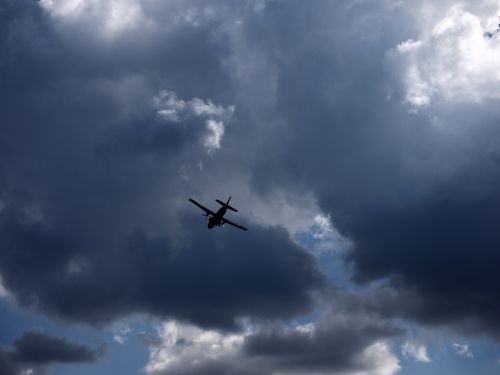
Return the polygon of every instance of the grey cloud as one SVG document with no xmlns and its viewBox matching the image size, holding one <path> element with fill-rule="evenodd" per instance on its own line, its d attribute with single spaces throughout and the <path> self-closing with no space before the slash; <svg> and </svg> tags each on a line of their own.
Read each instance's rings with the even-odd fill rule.
<svg viewBox="0 0 500 375">
<path fill-rule="evenodd" d="M 400 329 L 386 322 L 371 318 L 367 315 L 352 313 L 348 315 L 333 313 L 319 319 L 317 323 L 295 327 L 283 327 L 280 323 L 258 328 L 253 332 L 247 333 L 241 342 L 227 337 L 224 345 L 219 341 L 211 347 L 220 348 L 214 353 L 197 353 L 203 349 L 195 347 L 204 341 L 195 340 L 191 347 L 181 348 L 167 343 L 155 367 L 146 367 L 154 374 L 209 374 L 216 373 L 271 374 L 282 373 L 305 374 L 354 374 L 363 371 L 369 374 L 393 374 L 400 369 L 398 360 L 392 353 L 388 340 L 402 333 Z M 171 360 L 165 364 L 160 360 L 167 354 Z M 150 369 L 163 367 L 163 369 L 155 371 Z M 170 335 L 167 340 L 172 340 Z"/>
<path fill-rule="evenodd" d="M 391 1 L 369 2 L 268 2 L 263 11 L 249 14 L 234 5 L 217 1 L 221 16 L 199 17 L 198 24 L 172 21 L 171 14 L 144 3 L 145 11 L 169 22 L 131 38 L 126 32 L 109 44 L 87 35 L 88 25 L 70 25 L 54 21 L 33 2 L 3 2 L 1 48 L 2 89 L 0 186 L 6 207 L 1 212 L 2 227 L 0 264 L 3 283 L 22 303 L 74 321 L 103 322 L 128 313 L 142 311 L 164 316 L 173 316 L 208 326 L 233 327 L 239 316 L 290 317 L 311 307 L 310 292 L 324 285 L 315 260 L 278 229 L 252 226 L 250 237 L 221 230 L 213 237 L 194 216 L 182 214 L 188 192 L 198 191 L 213 196 L 228 187 L 246 184 L 265 197 L 275 190 L 314 190 L 321 208 L 330 214 L 335 225 L 356 244 L 346 259 L 353 265 L 355 280 L 362 283 L 388 278 L 399 295 L 375 306 L 386 314 L 408 317 L 428 324 L 475 321 L 474 330 L 498 330 L 497 275 L 492 265 L 499 262 L 495 250 L 499 245 L 494 225 L 498 220 L 498 167 L 494 150 L 499 138 L 497 127 L 498 111 L 488 102 L 464 105 L 440 104 L 426 113 L 410 114 L 395 86 L 393 67 L 386 66 L 386 52 L 418 32 L 415 8 L 393 6 Z M 166 131 L 147 103 L 161 89 L 173 90 L 182 99 L 209 98 L 225 108 L 235 104 L 234 123 L 220 152 L 206 158 L 189 140 L 199 138 L 194 126 L 182 131 Z M 203 165 L 198 174 L 182 180 L 178 172 L 185 166 Z M 124 100 L 122 90 L 133 76 L 140 84 L 140 96 L 133 86 Z M 105 155 L 127 154 L 128 158 L 96 156 L 96 147 Z M 251 64 L 252 79 L 240 80 Z M 26 270 L 22 279 L 16 271 Z"/>
<path fill-rule="evenodd" d="M 331 215 L 334 225 L 355 243 L 346 259 L 353 267 L 355 281 L 362 283 L 389 277 L 393 286 L 401 291 L 401 301 L 392 313 L 429 324 L 464 324 L 472 321 L 476 331 L 497 332 L 499 327 L 497 299 L 499 280 L 493 265 L 498 263 L 497 249 L 500 245 L 495 226 L 499 219 L 499 170 L 491 151 L 500 136 L 497 125 L 499 113 L 494 102 L 470 103 L 436 103 L 428 112 L 412 114 L 395 88 L 400 84 L 394 81 L 394 75 L 403 74 L 386 64 L 386 53 L 402 41 L 418 35 L 418 18 L 409 7 L 389 7 L 388 3 L 379 2 L 380 9 L 373 8 L 375 3 L 322 5 L 315 7 L 293 3 L 270 5 L 264 19 L 258 19 L 246 32 L 256 46 L 268 52 L 267 56 L 278 76 L 276 92 L 278 109 L 292 136 L 283 140 L 272 153 L 277 157 L 254 168 L 253 183 L 264 193 L 280 185 L 291 186 L 304 181 L 316 192 L 321 207 Z M 406 290 L 411 290 L 419 303 L 414 309 L 404 308 Z"/>
<path fill-rule="evenodd" d="M 2 348 L 0 348 L 0 374 L 3 375 L 16 375 L 18 370 L 16 365 L 14 364 L 7 351 Z"/>
<path fill-rule="evenodd" d="M 9 348 L 0 348 L 0 374 L 5 375 L 14 375 L 18 374 L 24 369 L 30 368 L 36 374 L 42 374 L 47 368 L 47 366 L 57 363 L 89 363 L 98 361 L 104 353 L 105 347 L 101 346 L 94 349 L 88 346 L 76 344 L 64 338 L 56 337 L 37 331 L 25 331 L 20 338 L 16 339 Z"/>
<path fill-rule="evenodd" d="M 38 308 L 68 320 L 99 324 L 126 314 L 141 312 L 190 320 L 201 325 L 234 328 L 238 318 L 248 316 L 268 318 L 284 317 L 306 312 L 314 290 L 321 288 L 325 283 L 312 256 L 290 241 L 283 230 L 252 227 L 252 237 L 244 237 L 234 231 L 221 232 L 215 238 L 198 217 L 180 217 L 182 223 L 191 233 L 184 232 L 183 245 L 177 245 L 166 237 L 153 237 L 139 230 L 119 240 L 115 246 L 95 251 L 79 247 L 77 240 L 67 241 L 39 224 L 28 224 L 8 220 L 3 226 L 3 247 L 8 250 L 0 258 L 2 266 L 1 271 L 5 285 L 23 304 Z M 44 283 L 35 283 L 41 279 Z"/>
<path fill-rule="evenodd" d="M 11 356 L 15 362 L 37 364 L 45 364 L 57 362 L 59 363 L 82 362 L 94 362 L 100 358 L 104 351 L 104 347 L 93 349 L 83 345 L 75 344 L 63 338 L 49 336 L 43 333 L 36 331 L 25 331 L 21 337 L 13 342 Z"/>
<path fill-rule="evenodd" d="M 338 315 L 333 315 L 319 322 L 311 332 L 303 331 L 287 331 L 280 327 L 267 330 L 251 336 L 246 340 L 243 350 L 247 356 L 266 358 L 273 362 L 273 367 L 295 371 L 328 373 L 335 372 L 344 372 L 368 370 L 374 370 L 374 365 L 362 357 L 363 351 L 379 340 L 387 339 L 400 334 L 401 330 L 385 323 L 373 321 L 366 317 L 353 315 L 349 317 Z"/>
<path fill-rule="evenodd" d="M 205 155 L 196 140 L 202 135 L 198 126 L 208 119 L 227 120 L 231 89 L 226 85 L 231 80 L 223 65 L 229 49 L 218 27 L 221 20 L 200 18 L 199 24 L 180 22 L 152 28 L 138 44 L 125 34 L 112 41 L 98 40 L 88 30 L 89 25 L 65 23 L 52 18 L 32 1 L 3 2 L 1 50 L 1 76 L 5 83 L 0 92 L 3 108 L 0 114 L 2 153 L 0 160 L 0 186 L 3 208 L 0 214 L 0 273 L 5 286 L 21 304 L 69 321 L 101 324 L 120 316 L 137 312 L 174 317 L 207 326 L 235 328 L 240 317 L 274 318 L 288 317 L 308 311 L 312 303 L 311 293 L 324 287 L 325 281 L 314 258 L 290 240 L 282 229 L 251 226 L 250 236 L 225 229 L 210 233 L 200 217 L 195 217 L 196 207 L 188 207 L 188 194 L 196 183 L 178 176 L 184 165 L 219 163 L 223 171 L 231 170 L 231 159 Z M 195 117 L 191 112 L 181 119 L 189 126 L 183 131 L 164 131 L 163 125 L 175 125 L 160 120 L 150 103 L 161 88 L 171 90 L 183 99 L 202 98 L 207 103 L 209 98 L 224 110 Z"/>
<path fill-rule="evenodd" d="M 249 363 L 241 358 L 219 358 L 217 359 L 207 359 L 202 361 L 198 361 L 190 366 L 183 364 L 173 369 L 169 369 L 168 372 L 158 372 L 158 374 L 186 375 L 190 374 L 195 375 L 214 375 L 219 374 L 224 375 L 228 375 L 236 373 L 243 375 L 265 375 L 269 373 L 265 367 L 259 366 L 261 367 Z"/>
<path fill-rule="evenodd" d="M 109 127 L 103 140 L 96 148 L 97 156 L 110 156 L 135 157 L 143 155 L 171 156 L 179 153 L 191 142 L 190 153 L 193 158 L 193 149 L 199 148 L 209 152 L 219 148 L 225 124 L 230 120 L 234 110 L 232 106 L 225 108 L 214 103 L 209 99 L 205 100 L 194 98 L 186 101 L 179 98 L 172 92 L 162 90 L 151 100 L 153 104 L 151 110 L 147 117 L 131 124 L 117 124 Z M 221 129 L 220 137 L 210 129 L 210 124 L 217 124 Z M 207 142 L 211 137 L 215 139 L 211 142 Z M 202 158 L 201 152 L 197 154 Z"/>
</svg>

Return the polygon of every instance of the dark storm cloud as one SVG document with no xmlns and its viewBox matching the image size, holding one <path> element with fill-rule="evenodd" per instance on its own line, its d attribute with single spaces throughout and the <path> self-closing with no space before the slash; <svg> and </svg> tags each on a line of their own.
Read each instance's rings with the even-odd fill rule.
<svg viewBox="0 0 500 375">
<path fill-rule="evenodd" d="M 17 366 L 15 365 L 10 357 L 8 352 L 2 348 L 0 348 L 0 375 L 16 375 L 18 372 Z"/>
<path fill-rule="evenodd" d="M 2 266 L 1 271 L 5 286 L 23 303 L 57 315 L 68 320 L 98 324 L 129 313 L 145 312 L 165 317 L 171 316 L 192 321 L 205 326 L 235 327 L 237 317 L 252 316 L 271 318 L 294 315 L 305 312 L 311 300 L 313 290 L 321 287 L 324 282 L 311 255 L 290 241 L 284 230 L 252 228 L 252 237 L 245 237 L 233 230 L 213 236 L 198 217 L 180 217 L 182 225 L 190 229 L 191 234 L 184 233 L 183 245 L 178 246 L 166 237 L 152 237 L 139 230 L 122 239 L 114 246 L 95 252 L 73 246 L 78 240 L 68 241 L 39 224 L 16 222 L 9 218 L 2 228 L 4 251 L 0 257 Z M 44 280 L 38 283 L 33 280 Z"/>
<path fill-rule="evenodd" d="M 281 368 L 289 370 L 301 370 L 305 372 L 355 372 L 369 369 L 373 369 L 374 364 L 362 357 L 363 351 L 379 340 L 387 339 L 401 333 L 399 329 L 389 325 L 372 320 L 366 317 L 353 315 L 349 317 L 338 315 L 333 315 L 319 322 L 311 332 L 294 330 L 286 330 L 281 327 L 272 328 L 251 336 L 246 340 L 243 349 L 248 357 L 266 358 L 273 362 L 273 368 Z"/>
<path fill-rule="evenodd" d="M 490 103 L 436 106 L 434 113 L 410 114 L 399 92 L 386 53 L 418 30 L 412 11 L 388 2 L 319 1 L 313 6 L 302 1 L 268 2 L 263 12 L 249 13 L 223 2 L 212 3 L 216 12 L 200 12 L 196 21 L 183 20 L 182 5 L 165 11 L 146 1 L 143 12 L 157 22 L 150 28 L 128 31 L 108 39 L 99 35 L 105 29 L 95 20 L 73 24 L 51 16 L 32 1 L 5 1 L 0 12 L 0 100 L 0 183 L 2 207 L 0 214 L 0 273 L 7 289 L 23 304 L 69 320 L 98 324 L 129 313 L 142 312 L 188 320 L 206 326 L 233 328 L 240 317 L 286 318 L 307 310 L 311 305 L 311 293 L 324 285 L 315 260 L 277 228 L 264 229 L 250 223 L 248 235 L 230 231 L 208 232 L 201 222 L 179 208 L 193 190 L 216 196 L 231 176 L 239 181 L 230 186 L 245 185 L 248 177 L 254 190 L 266 197 L 276 190 L 314 190 L 320 206 L 355 244 L 348 257 L 359 283 L 389 277 L 396 296 L 382 298 L 373 306 L 386 315 L 409 317 L 425 323 L 471 322 L 471 329 L 498 330 L 497 271 L 499 240 L 493 225 L 499 221 L 498 166 L 494 144 L 498 144 L 498 113 Z M 227 129 L 225 145 L 210 158 L 200 148 L 201 120 L 181 129 L 159 119 L 151 102 L 160 90 L 173 90 L 182 100 L 209 99 L 221 107 L 237 106 L 232 127 Z M 272 341 L 276 350 L 289 344 L 287 333 L 261 337 L 261 348 Z M 311 363 L 313 343 L 300 336 L 297 340 Z M 193 165 L 201 171 L 197 177 L 180 178 L 179 173 Z M 451 135 L 435 126 L 436 117 L 460 135 Z M 293 366 L 283 353 L 271 352 L 283 366 Z M 188 2 L 195 10 L 203 7 L 198 2 Z M 335 339 L 320 336 L 320 343 Z"/>
<path fill-rule="evenodd" d="M 125 127 L 119 125 L 111 126 L 108 131 L 104 141 L 96 149 L 98 156 L 120 156 L 124 157 L 150 153 L 159 154 L 164 154 L 175 153 L 180 147 L 191 139 L 192 132 L 189 128 L 172 125 L 157 117 L 152 117 L 141 122 L 129 125 Z"/>
<path fill-rule="evenodd" d="M 171 90 L 186 102 L 212 104 L 211 108 L 200 107 L 192 113 L 217 113 L 219 105 L 225 112 L 233 103 L 229 102 L 231 88 L 215 89 L 231 80 L 223 65 L 229 50 L 219 29 L 220 19 L 202 17 L 195 23 L 175 21 L 137 33 L 140 43 L 125 32 L 111 41 L 98 35 L 103 29 L 92 24 L 64 22 L 42 10 L 38 3 L 29 1 L 3 1 L 1 52 L 2 101 L 0 142 L 5 146 L 1 150 L 0 272 L 4 286 L 23 304 L 66 320 L 99 324 L 130 313 L 144 313 L 187 320 L 203 325 L 235 328 L 239 317 L 278 318 L 307 312 L 311 305 L 311 294 L 326 284 L 314 258 L 290 240 L 282 229 L 251 226 L 251 236 L 229 230 L 208 231 L 201 217 L 187 215 L 187 193 L 194 188 L 179 176 L 183 166 L 211 161 L 199 141 L 205 130 L 200 130 L 207 120 L 227 120 L 224 116 L 188 116 L 176 124 L 156 118 L 158 109 L 151 104 L 160 89 Z M 174 125 L 186 128 L 176 131 Z"/>
<path fill-rule="evenodd" d="M 93 349 L 83 345 L 74 344 L 63 338 L 49 336 L 43 333 L 35 331 L 28 331 L 23 333 L 21 337 L 13 342 L 11 355 L 14 361 L 21 363 L 44 364 L 56 362 L 62 363 L 79 362 L 93 362 L 99 359 L 103 355 L 104 347 Z"/>
<path fill-rule="evenodd" d="M 395 313 L 427 323 L 470 323 L 474 327 L 490 333 L 500 328 L 498 295 L 499 275 L 494 265 L 499 263 L 500 238 L 496 226 L 500 219 L 499 193 L 500 171 L 490 152 L 500 136 L 497 124 L 500 114 L 495 103 L 439 103 L 417 114 L 412 114 L 396 89 L 398 84 L 393 77 L 403 73 L 386 63 L 386 53 L 407 38 L 417 36 L 413 17 L 401 7 L 374 9 L 367 3 L 350 6 L 344 3 L 314 7 L 293 3 L 271 5 L 265 21 L 246 30 L 250 36 L 257 34 L 255 43 L 268 52 L 278 71 L 277 100 L 281 114 L 296 134 L 296 138 L 284 147 L 292 151 L 284 160 L 276 160 L 255 170 L 254 183 L 264 191 L 274 188 L 275 181 L 307 180 L 317 193 L 321 207 L 332 215 L 333 223 L 355 243 L 347 258 L 354 267 L 355 281 L 366 282 L 388 277 L 401 293 L 399 302 L 385 307 Z M 409 290 L 416 299 L 405 300 Z M 263 38 L 264 32 L 273 38 Z"/>
<path fill-rule="evenodd" d="M 24 368 L 31 368 L 36 373 L 43 370 L 48 365 L 56 363 L 86 363 L 95 362 L 101 358 L 104 353 L 104 346 L 94 349 L 87 346 L 73 343 L 64 338 L 51 336 L 41 332 L 35 331 L 25 331 L 22 336 L 14 341 L 9 349 L 0 348 L 0 374 L 5 375 L 12 375 L 19 374 Z"/>
<path fill-rule="evenodd" d="M 219 375 L 217 374 L 228 375 L 236 373 L 243 375 L 266 375 L 267 373 L 266 369 L 260 363 L 258 367 L 254 364 L 250 365 L 241 358 L 233 359 L 235 358 L 219 358 L 217 359 L 210 359 L 202 361 L 198 361 L 190 366 L 185 365 L 172 369 L 167 372 L 156 372 L 160 374 L 183 375 Z"/>
</svg>

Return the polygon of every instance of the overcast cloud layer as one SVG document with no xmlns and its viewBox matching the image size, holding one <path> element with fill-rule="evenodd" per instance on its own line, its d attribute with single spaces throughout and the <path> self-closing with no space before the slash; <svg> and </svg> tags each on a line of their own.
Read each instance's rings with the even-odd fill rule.
<svg viewBox="0 0 500 375">
<path fill-rule="evenodd" d="M 2 286 L 21 306 L 63 321 L 99 326 L 138 312 L 168 321 L 166 328 L 189 333 L 180 342 L 207 336 L 219 344 L 230 341 L 230 349 L 209 357 L 204 343 L 179 351 L 160 331 L 161 342 L 151 346 L 151 358 L 145 369 L 152 373 L 252 373 L 324 373 L 393 374 L 401 368 L 389 342 L 403 332 L 396 317 L 428 327 L 443 326 L 464 334 L 485 333 L 497 340 L 500 336 L 499 265 L 500 179 L 500 73 L 499 3 L 495 1 L 416 1 L 409 4 L 393 0 L 325 1 L 137 1 L 3 0 L 0 4 L 0 266 Z M 340 247 L 356 288 L 381 280 L 369 293 L 340 292 L 318 257 L 296 242 L 297 235 L 320 223 L 324 231 L 315 240 L 329 232 L 342 237 L 328 246 Z M 233 219 L 250 228 L 247 234 L 232 228 L 208 231 L 199 211 L 186 200 L 192 196 L 214 210 L 215 200 L 231 196 L 239 212 Z M 427 363 L 426 346 L 408 343 L 404 354 Z M 290 321 L 313 311 L 322 317 L 308 325 L 290 326 Z M 153 355 L 163 351 L 176 359 L 168 367 Z M 186 364 L 196 355 L 203 358 L 198 367 L 189 369 Z M 342 314 L 331 313 L 332 303 Z"/>
</svg>

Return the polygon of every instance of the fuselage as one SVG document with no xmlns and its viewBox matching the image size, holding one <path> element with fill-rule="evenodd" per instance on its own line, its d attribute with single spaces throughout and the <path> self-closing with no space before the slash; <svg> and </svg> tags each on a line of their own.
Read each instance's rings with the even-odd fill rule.
<svg viewBox="0 0 500 375">
<path fill-rule="evenodd" d="M 227 210 L 227 208 L 223 206 L 223 207 L 220 208 L 215 215 L 209 218 L 208 223 L 208 228 L 211 229 L 215 226 L 220 226 L 224 223 L 222 223 L 222 219 L 225 214 Z"/>
</svg>

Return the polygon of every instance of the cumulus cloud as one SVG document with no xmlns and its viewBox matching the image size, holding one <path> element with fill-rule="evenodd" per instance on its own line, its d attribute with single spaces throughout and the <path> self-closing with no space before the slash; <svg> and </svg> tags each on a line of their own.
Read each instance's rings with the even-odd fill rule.
<svg viewBox="0 0 500 375">
<path fill-rule="evenodd" d="M 237 176 L 243 174 L 222 151 L 233 153 L 234 143 L 225 151 L 223 135 L 235 137 L 226 125 L 235 112 L 228 87 L 218 88 L 229 81 L 223 60 L 229 51 L 214 22 L 202 19 L 196 25 L 179 21 L 167 29 L 160 25 L 144 33 L 140 44 L 135 37 L 95 42 L 92 35 L 82 32 L 90 27 L 78 22 L 55 22 L 39 4 L 29 1 L 8 1 L 0 14 L 2 31 L 2 88 L 0 96 L 7 109 L 0 114 L 2 127 L 9 139 L 1 137 L 0 188 L 4 208 L 0 211 L 1 248 L 0 271 L 4 285 L 20 304 L 71 321 L 99 324 L 137 312 L 192 321 L 203 326 L 214 326 L 235 329 L 241 317 L 284 318 L 309 311 L 312 305 L 312 294 L 324 287 L 325 281 L 315 258 L 291 240 L 283 228 L 252 225 L 251 237 L 224 230 L 214 235 L 186 200 L 196 188 L 210 193 L 212 199 L 219 197 L 222 177 L 234 170 Z M 198 165 L 205 161 L 204 169 L 195 168 L 196 177 L 189 181 L 178 177 L 180 169 Z M 65 37 L 80 36 L 79 49 Z M 79 17 L 97 25 L 92 17 L 87 18 L 84 11 Z M 208 176 L 215 176 L 215 183 L 207 188 Z M 170 15 L 156 12 L 157 18 Z M 54 90 L 45 90 L 49 81 Z M 167 86 L 171 91 L 157 90 Z M 33 106 L 29 112 L 23 105 Z"/>
<path fill-rule="evenodd" d="M 467 10 L 464 5 L 454 5 L 444 17 L 432 27 L 431 31 L 423 31 L 421 38 L 417 40 L 409 39 L 400 43 L 390 56 L 400 66 L 405 92 L 406 101 L 415 108 L 428 106 L 435 99 L 442 99 L 454 102 L 479 102 L 485 99 L 500 99 L 499 87 L 500 77 L 497 67 L 500 62 L 500 39 L 489 30 L 495 30 L 499 19 L 493 15 L 482 17 Z"/>
<path fill-rule="evenodd" d="M 208 152 L 221 148 L 221 141 L 224 134 L 224 124 L 219 121 L 207 120 L 207 127 L 210 133 L 206 138 L 204 142 L 204 146 L 205 146 Z"/>
<path fill-rule="evenodd" d="M 164 237 L 152 237 L 142 232 L 130 233 L 116 248 L 108 248 L 106 253 L 85 251 L 87 269 L 80 273 L 66 274 L 66 268 L 76 250 L 71 239 L 64 239 L 42 227 L 27 226 L 8 219 L 4 225 L 4 240 L 13 251 L 2 255 L 3 264 L 8 264 L 10 269 L 2 268 L 2 274 L 21 303 L 40 308 L 69 320 L 84 321 L 94 324 L 101 323 L 117 317 L 136 312 L 143 312 L 166 316 L 177 316 L 194 321 L 199 324 L 230 327 L 235 325 L 238 317 L 257 315 L 270 317 L 287 316 L 306 311 L 311 300 L 311 293 L 323 285 L 323 279 L 312 257 L 304 250 L 289 240 L 284 232 L 272 229 L 252 228 L 253 235 L 250 239 L 229 231 L 215 240 L 197 217 L 187 216 L 182 225 L 195 231 L 196 237 L 179 247 Z M 22 254 L 31 253 L 30 257 L 33 263 L 29 265 L 23 262 L 23 278 L 17 276 L 15 270 Z M 44 284 L 27 283 L 30 276 L 44 275 Z M 44 249 L 39 254 L 45 259 L 45 263 L 37 261 L 36 249 Z M 121 265 L 118 269 L 113 266 L 118 258 Z M 57 291 L 58 298 L 49 297 Z M 259 274 L 259 280 L 254 279 L 254 274 Z"/>
<path fill-rule="evenodd" d="M 186 102 L 186 101 L 179 99 L 175 93 L 171 91 L 161 90 L 153 99 L 158 114 L 166 120 L 182 123 L 195 116 L 203 116 L 210 120 L 224 119 L 228 120 L 234 111 L 234 106 L 230 106 L 226 109 L 220 105 L 215 105 L 209 98 L 206 102 L 198 98 L 194 98 Z"/>
<path fill-rule="evenodd" d="M 255 184 L 264 191 L 277 183 L 293 186 L 304 180 L 312 187 L 322 211 L 330 215 L 335 228 L 352 242 L 346 257 L 354 272 L 354 281 L 364 284 L 377 280 L 388 280 L 394 286 L 396 298 L 385 299 L 386 306 L 377 305 L 386 313 L 409 318 L 424 324 L 445 324 L 469 333 L 483 331 L 497 336 L 499 305 L 496 298 L 497 272 L 489 265 L 497 262 L 498 237 L 491 224 L 498 221 L 500 197 L 496 188 L 500 177 L 498 166 L 490 151 L 499 136 L 497 122 L 499 111 L 479 89 L 479 100 L 438 100 L 428 111 L 412 114 L 398 98 L 387 96 L 394 73 L 387 70 L 386 53 L 400 43 L 422 32 L 421 42 L 409 42 L 401 47 L 401 53 L 419 51 L 426 44 L 425 29 L 428 25 L 422 2 L 408 7 L 385 7 L 375 10 L 366 1 L 349 7 L 339 6 L 331 13 L 297 7 L 278 8 L 291 19 L 298 14 L 310 34 L 295 33 L 287 23 L 255 23 L 274 36 L 272 40 L 255 37 L 257 46 L 273 51 L 269 58 L 278 74 L 276 92 L 277 110 L 293 135 L 281 143 L 284 157 L 277 148 L 272 163 L 262 161 L 262 169 L 254 168 Z M 449 3 L 437 7 L 435 17 L 430 17 L 430 30 L 446 16 L 457 24 L 455 32 L 481 39 L 489 49 L 496 48 L 496 41 L 483 35 L 484 29 L 475 29 L 467 10 L 448 13 Z M 466 4 L 470 14 L 486 14 L 477 10 L 472 4 Z M 336 14 L 335 22 L 327 22 L 324 14 Z M 446 38 L 447 32 L 438 28 L 436 38 Z M 472 74 L 471 85 L 485 81 Z M 342 30 L 342 38 L 336 36 L 335 30 Z M 294 56 L 285 61 L 279 56 Z M 399 20 L 396 24 L 385 17 Z M 319 46 L 333 46 L 327 50 Z"/>
<path fill-rule="evenodd" d="M 229 121 L 234 111 L 234 106 L 230 106 L 226 108 L 214 104 L 209 98 L 206 102 L 198 98 L 194 98 L 186 102 L 177 98 L 174 92 L 162 91 L 154 98 L 154 102 L 157 109 L 157 114 L 166 120 L 178 123 L 185 125 L 194 118 L 199 118 L 204 121 L 207 133 L 204 137 L 203 144 L 207 151 L 209 153 L 221 147 L 221 143 L 225 128 L 223 120 Z"/>
<path fill-rule="evenodd" d="M 135 155 L 148 154 L 170 156 L 180 153 L 192 143 L 199 143 L 208 154 L 220 148 L 225 127 L 224 122 L 230 120 L 235 106 L 224 107 L 214 104 L 209 98 L 206 102 L 198 98 L 194 98 L 186 102 L 178 97 L 174 92 L 162 90 L 152 99 L 154 108 L 152 112 L 141 119 L 129 123 L 113 125 L 109 127 L 104 140 L 98 145 L 97 150 L 100 155 L 131 156 Z"/>
<path fill-rule="evenodd" d="M 414 359 L 415 361 L 427 363 L 431 362 L 427 352 L 427 347 L 424 345 L 414 341 L 406 341 L 402 346 L 401 350 L 403 355 L 408 358 Z"/>
<path fill-rule="evenodd" d="M 446 325 L 466 333 L 487 332 L 498 337 L 498 240 L 496 224 L 500 220 L 498 108 L 490 104 L 497 99 L 496 77 L 497 36 L 489 20 L 498 8 L 464 2 L 464 7 L 451 9 L 449 0 L 433 6 L 423 0 L 407 4 L 391 1 L 319 1 L 314 7 L 303 1 L 230 2 L 175 1 L 47 1 L 7 0 L 0 5 L 0 128 L 0 272 L 5 289 L 22 305 L 68 321 L 99 325 L 137 312 L 179 321 L 178 345 L 170 343 L 152 359 L 174 358 L 177 363 L 203 356 L 195 370 L 218 373 L 257 370 L 302 372 L 393 373 L 400 367 L 389 343 L 393 332 L 382 324 L 384 318 L 407 318 L 426 325 Z M 345 265 L 359 285 L 382 280 L 388 287 L 376 283 L 374 295 L 364 301 L 373 320 L 333 318 L 288 329 L 288 320 L 325 305 L 313 298 L 328 285 L 317 258 L 296 243 L 302 233 L 312 243 L 345 248 Z M 191 195 L 207 203 L 232 193 L 239 206 L 238 219 L 251 230 L 244 235 L 231 230 L 208 231 L 195 207 L 187 206 Z M 230 335 L 243 336 L 231 354 L 215 350 L 214 359 L 200 355 L 222 347 Z M 247 334 L 243 322 L 275 322 Z M 341 359 L 319 347 L 321 343 L 347 354 Z M 181 337 L 191 335 L 195 343 L 192 353 Z M 350 302 L 335 295 L 338 304 L 347 310 Z M 209 331 L 210 345 L 196 339 Z M 288 348 L 297 356 L 305 354 L 299 363 L 286 352 Z M 392 90 L 402 84 L 402 101 Z M 410 114 L 407 106 L 427 109 Z M 421 349 L 415 348 L 416 357 L 425 358 Z M 194 323 L 192 334 L 182 326 Z M 428 8 L 434 9 L 433 17 L 425 17 Z"/>
<path fill-rule="evenodd" d="M 169 321 L 162 324 L 158 329 L 158 336 L 159 342 L 150 346 L 150 357 L 145 369 L 147 373 L 151 374 L 162 373 L 188 373 L 193 370 L 185 367 L 198 367 L 200 363 L 204 363 L 214 361 L 225 361 L 235 356 L 240 349 L 246 333 L 223 333 L 212 330 L 204 330 L 191 325 L 182 324 L 175 321 Z"/>
<path fill-rule="evenodd" d="M 332 315 L 318 322 L 292 326 L 285 328 L 277 326 L 254 328 L 249 327 L 240 334 L 223 333 L 211 330 L 204 330 L 191 326 L 172 321 L 164 323 L 158 330 L 159 340 L 150 346 L 150 358 L 145 370 L 151 374 L 196 374 L 219 373 L 266 374 L 283 373 L 306 374 L 344 374 L 389 375 L 395 374 L 400 368 L 399 362 L 393 353 L 386 339 L 397 333 L 395 329 L 361 317 L 350 317 L 338 315 Z"/>
<path fill-rule="evenodd" d="M 94 362 L 104 353 L 104 346 L 97 349 L 92 349 L 86 346 L 74 344 L 63 338 L 52 337 L 37 331 L 26 331 L 20 338 L 15 340 L 12 345 L 12 357 L 15 362 L 39 364 L 43 364 L 57 362 L 63 363 L 76 362 Z"/>
<path fill-rule="evenodd" d="M 80 0 L 40 0 L 41 6 L 54 16 L 62 19 L 66 22 L 87 22 L 91 19 L 101 24 L 100 30 L 105 37 L 112 37 L 121 32 L 135 29 L 139 26 L 147 22 L 143 15 L 141 5 L 133 1 L 105 1 L 107 2 Z"/>
<path fill-rule="evenodd" d="M 88 363 L 95 362 L 101 358 L 105 350 L 105 346 L 101 346 L 97 348 L 93 348 L 83 345 L 76 344 L 64 338 L 56 337 L 37 331 L 25 331 L 20 338 L 16 339 L 9 348 L 0 348 L 0 374 L 5 375 L 30 374 L 43 374 L 48 365 L 56 363 Z"/>
</svg>

